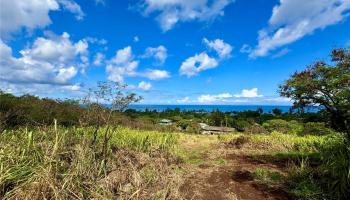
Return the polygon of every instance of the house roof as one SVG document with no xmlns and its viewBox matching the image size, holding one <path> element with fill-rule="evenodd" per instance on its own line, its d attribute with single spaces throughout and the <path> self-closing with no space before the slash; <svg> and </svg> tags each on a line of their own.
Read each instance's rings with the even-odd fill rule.
<svg viewBox="0 0 350 200">
<path fill-rule="evenodd" d="M 161 118 L 160 123 L 171 123 L 172 121 L 168 119 L 162 119 Z"/>
<path fill-rule="evenodd" d="M 212 126 L 206 125 L 205 127 L 202 123 L 201 126 L 202 130 L 208 131 L 212 131 L 225 132 L 232 132 L 236 130 L 234 128 L 224 127 Z"/>
</svg>

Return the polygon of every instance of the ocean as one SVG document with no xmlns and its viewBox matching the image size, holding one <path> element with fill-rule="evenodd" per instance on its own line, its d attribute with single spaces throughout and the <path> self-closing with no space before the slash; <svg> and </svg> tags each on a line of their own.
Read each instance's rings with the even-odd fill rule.
<svg viewBox="0 0 350 200">
<path fill-rule="evenodd" d="M 134 109 L 138 111 L 145 111 L 146 109 L 151 110 L 155 110 L 159 112 L 168 109 L 174 109 L 178 108 L 183 111 L 201 111 L 203 110 L 209 112 L 216 110 L 218 110 L 222 112 L 243 111 L 249 111 L 247 110 L 255 111 L 259 108 L 262 108 L 263 112 L 266 113 L 271 113 L 274 108 L 278 108 L 279 109 L 283 111 L 281 112 L 289 112 L 291 106 L 271 105 L 153 105 L 137 104 L 128 105 L 130 109 Z M 316 112 L 320 109 L 317 107 L 309 107 L 304 111 L 309 112 Z"/>
</svg>

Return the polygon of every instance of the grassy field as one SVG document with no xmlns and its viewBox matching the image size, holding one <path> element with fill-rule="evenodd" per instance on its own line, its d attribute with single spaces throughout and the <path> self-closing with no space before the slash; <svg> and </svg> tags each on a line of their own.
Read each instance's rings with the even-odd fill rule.
<svg viewBox="0 0 350 200">
<path fill-rule="evenodd" d="M 91 128 L 72 128 L 50 127 L 31 130 L 24 129 L 5 131 L 0 135 L 0 197 L 6 199 L 24 199 L 28 198 L 35 199 L 95 199 L 120 197 L 125 200 L 131 198 L 156 199 L 176 195 L 178 184 L 174 169 L 176 161 L 170 154 L 177 144 L 178 135 L 148 131 L 142 131 L 123 128 L 116 128 L 107 133 L 107 127 L 98 130 Z"/>
<path fill-rule="evenodd" d="M 190 182 L 193 190 L 209 196 L 211 192 L 226 191 L 227 187 L 218 183 L 232 182 L 237 174 L 248 171 L 254 184 L 283 188 L 292 197 L 298 199 L 345 199 L 349 193 L 350 165 L 350 147 L 344 143 L 344 138 L 341 134 L 320 136 L 300 136 L 275 132 L 268 134 L 248 134 L 236 133 L 224 135 L 200 135 L 137 130 L 120 127 L 116 128 L 106 127 L 98 129 L 92 128 L 66 128 L 54 126 L 46 128 L 7 130 L 0 134 L 0 198 L 5 199 L 61 199 L 186 199 L 199 195 L 182 189 Z M 208 185 L 209 190 L 203 190 L 201 183 L 205 184 L 211 181 L 213 174 L 220 173 L 214 178 L 223 176 L 227 178 Z M 240 198 L 233 187 L 223 199 Z M 256 189 L 247 187 L 253 194 Z M 240 181 L 234 181 L 239 187 Z"/>
</svg>

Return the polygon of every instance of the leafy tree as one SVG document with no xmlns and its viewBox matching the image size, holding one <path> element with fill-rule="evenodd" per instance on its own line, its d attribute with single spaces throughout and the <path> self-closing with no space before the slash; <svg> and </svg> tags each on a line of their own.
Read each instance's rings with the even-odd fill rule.
<svg viewBox="0 0 350 200">
<path fill-rule="evenodd" d="M 349 139 L 350 139 L 350 63 L 350 54 L 349 49 L 336 49 L 331 52 L 331 55 L 333 65 L 327 64 L 325 62 L 319 61 L 308 67 L 304 71 L 296 72 L 280 86 L 279 90 L 281 95 L 290 98 L 294 100 L 294 107 L 301 108 L 312 105 L 321 106 L 328 115 L 331 127 L 339 131 L 346 132 Z"/>
<path fill-rule="evenodd" d="M 272 113 L 275 115 L 281 115 L 282 114 L 282 110 L 278 108 L 274 108 L 273 110 L 272 108 Z"/>
<path fill-rule="evenodd" d="M 217 110 L 213 111 L 210 115 L 210 121 L 212 125 L 217 126 L 222 126 L 225 121 L 225 115 L 224 113 L 219 111 L 220 110 Z"/>
</svg>

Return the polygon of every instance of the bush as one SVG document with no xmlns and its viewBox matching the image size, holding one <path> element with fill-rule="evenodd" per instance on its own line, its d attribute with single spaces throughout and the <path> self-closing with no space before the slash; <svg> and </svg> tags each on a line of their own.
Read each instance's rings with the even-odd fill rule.
<svg viewBox="0 0 350 200">
<path fill-rule="evenodd" d="M 256 124 L 251 125 L 246 128 L 245 128 L 244 132 L 246 133 L 253 134 L 267 134 L 268 132 L 264 127 L 259 124 L 256 123 Z"/>
<path fill-rule="evenodd" d="M 274 119 L 272 120 L 268 120 L 267 122 L 263 123 L 263 127 L 269 131 L 271 131 L 269 132 L 275 131 L 283 133 L 297 134 L 301 132 L 303 130 L 303 126 L 298 122 L 294 120 L 288 121 L 287 121 L 280 119 Z"/>
<path fill-rule="evenodd" d="M 325 128 L 325 124 L 321 122 L 307 122 L 309 123 L 305 123 L 304 126 L 303 130 L 300 133 L 300 135 L 324 135 L 333 134 L 336 132 L 331 129 L 326 127 Z"/>
<path fill-rule="evenodd" d="M 248 121 L 241 119 L 237 119 L 239 120 L 234 120 L 233 123 L 233 127 L 237 129 L 236 130 L 240 131 L 244 131 L 245 129 L 251 125 Z"/>
</svg>

